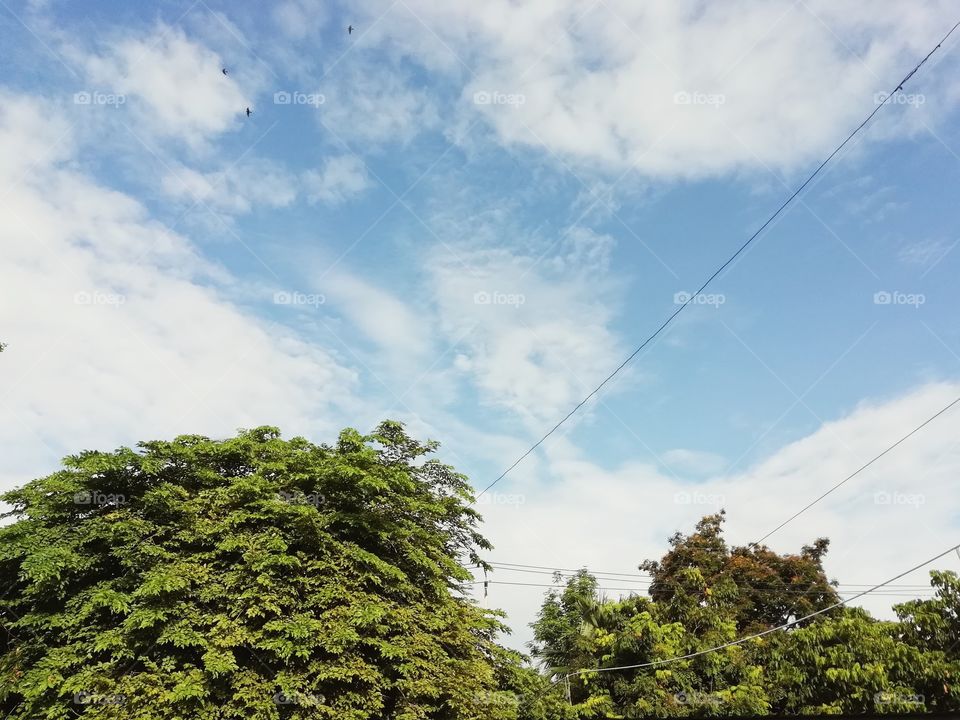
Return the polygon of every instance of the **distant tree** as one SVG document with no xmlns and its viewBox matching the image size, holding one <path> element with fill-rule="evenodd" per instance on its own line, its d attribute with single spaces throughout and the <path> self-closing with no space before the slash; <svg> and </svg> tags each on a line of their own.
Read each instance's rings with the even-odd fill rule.
<svg viewBox="0 0 960 720">
<path fill-rule="evenodd" d="M 677 533 L 669 539 L 671 548 L 660 561 L 647 560 L 640 564 L 640 569 L 651 574 L 650 596 L 662 602 L 682 588 L 691 593 L 690 585 L 685 585 L 684 570 L 697 567 L 702 578 L 701 598 L 720 592 L 734 605 L 738 629 L 745 632 L 753 632 L 776 626 L 835 604 L 840 598 L 824 573 L 822 561 L 829 545 L 828 539 L 820 538 L 797 554 L 779 555 L 765 546 L 728 547 L 721 533 L 726 514 L 722 510 L 717 514 L 706 516 L 697 524 L 695 532 L 688 536 Z"/>
<path fill-rule="evenodd" d="M 580 570 L 563 588 L 550 590 L 544 599 L 538 619 L 532 626 L 534 633 L 534 640 L 531 647 L 549 676 L 562 676 L 576 669 L 583 669 L 592 660 L 593 648 L 584 633 L 584 625 L 590 612 L 598 606 L 596 580 L 584 570 Z M 554 578 L 559 583 L 559 574 Z"/>
<path fill-rule="evenodd" d="M 912 644 L 904 640 L 904 627 L 898 622 L 876 620 L 861 608 L 845 608 L 842 612 L 788 632 L 769 635 L 759 647 L 754 659 L 766 668 L 766 682 L 771 690 L 773 711 L 780 714 L 852 714 L 875 713 L 886 714 L 960 709 L 960 688 L 955 687 L 960 675 L 960 665 L 947 659 L 943 652 Z"/>
<path fill-rule="evenodd" d="M 895 609 L 900 619 L 904 639 L 918 646 L 943 651 L 950 660 L 960 660 L 960 578 L 956 573 L 947 571 L 933 571 L 931 575 L 931 583 L 936 592 L 935 597 L 927 600 L 913 600 L 897 605 Z"/>
<path fill-rule="evenodd" d="M 2 496 L 15 522 L 0 528 L 0 709 L 12 720 L 67 718 L 80 714 L 109 719 L 213 718 L 482 719 L 546 718 L 558 695 L 514 654 L 495 644 L 502 621 L 465 598 L 463 584 L 472 577 L 458 562 L 490 546 L 476 530 L 478 518 L 465 477 L 435 460 L 423 460 L 436 446 L 411 440 L 398 423 L 384 423 L 369 437 L 345 429 L 334 446 L 315 445 L 302 438 L 284 440 L 275 428 L 261 427 L 224 441 L 189 435 L 109 452 L 85 452 L 65 459 L 63 469 Z M 549 691 L 535 702 L 515 694 L 539 688 Z"/>
<path fill-rule="evenodd" d="M 792 628 L 756 638 L 745 638 L 838 603 L 836 593 L 825 577 L 821 563 L 828 544 L 823 538 L 795 554 L 778 555 L 765 547 L 728 548 L 722 537 L 723 513 L 704 517 L 690 536 L 678 533 L 670 539 L 670 549 L 660 561 L 645 561 L 640 567 L 653 575 L 649 598 L 635 595 L 613 602 L 599 597 L 595 581 L 585 570 L 546 596 L 534 628 L 533 654 L 569 692 L 575 710 L 582 718 L 699 716 L 876 712 L 883 713 L 960 709 L 957 623 L 960 616 L 960 580 L 951 573 L 932 573 L 938 598 L 899 605 L 900 622 L 879 622 L 860 609 L 835 608 Z M 624 666 L 644 666 L 625 670 L 606 670 Z"/>
<path fill-rule="evenodd" d="M 598 595 L 595 580 L 583 570 L 569 580 L 565 589 L 552 591 L 546 597 L 537 620 L 532 625 L 535 634 L 531 652 L 564 687 L 569 687 L 570 699 L 580 717 L 644 717 L 695 714 L 720 707 L 743 714 L 762 714 L 767 708 L 766 695 L 757 681 L 759 670 L 752 666 L 743 648 L 731 648 L 711 656 L 692 659 L 663 668 L 629 672 L 604 673 L 603 668 L 654 662 L 688 654 L 735 639 L 737 630 L 730 611 L 731 605 L 723 596 L 705 593 L 706 585 L 697 567 L 678 570 L 678 586 L 668 599 L 658 602 L 636 595 L 617 601 L 606 600 Z"/>
</svg>

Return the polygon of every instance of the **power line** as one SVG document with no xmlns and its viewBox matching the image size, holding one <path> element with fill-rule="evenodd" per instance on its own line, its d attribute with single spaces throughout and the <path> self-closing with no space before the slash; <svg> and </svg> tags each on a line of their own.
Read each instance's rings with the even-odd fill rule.
<svg viewBox="0 0 960 720">
<path fill-rule="evenodd" d="M 503 585 L 558 589 L 558 585 L 552 584 L 489 580 L 476 580 L 464 583 L 468 585 Z M 918 598 L 920 593 L 901 592 L 898 588 L 894 590 L 875 593 L 876 597 L 901 597 Z M 600 591 L 610 591 L 627 592 L 636 594 L 647 589 L 639 587 L 623 587 L 597 586 L 596 589 Z M 789 594 L 809 595 L 809 591 L 785 589 L 780 593 Z M 762 594 L 780 594 L 770 590 L 756 590 Z M 837 592 L 838 596 L 857 592 L 852 590 Z"/>
<path fill-rule="evenodd" d="M 562 577 L 572 577 L 581 570 L 585 571 L 596 579 L 604 579 L 625 582 L 649 583 L 653 581 L 653 576 L 645 573 L 627 573 L 612 571 L 593 570 L 585 566 L 576 569 L 552 566 L 512 563 L 500 561 L 492 561 L 488 564 L 494 569 L 519 572 L 531 572 L 535 574 L 552 575 L 559 572 Z M 837 583 L 834 587 L 872 587 L 873 583 Z M 894 587 L 928 589 L 929 585 L 900 584 Z M 463 566 L 467 569 L 474 569 L 475 565 Z M 619 577 L 602 577 L 604 576 L 621 576 Z"/>
<path fill-rule="evenodd" d="M 560 586 L 554 584 L 540 583 L 534 583 L 490 580 L 488 581 L 479 580 L 475 581 L 469 581 L 464 584 L 471 585 L 477 585 L 486 582 L 490 585 L 499 585 L 520 586 L 542 588 L 551 588 L 556 589 Z M 606 586 L 602 587 L 599 586 L 595 589 L 603 591 L 621 591 L 634 593 L 645 590 L 645 588 L 635 587 L 610 587 Z"/>
<path fill-rule="evenodd" d="M 538 570 L 515 567 L 504 567 L 502 563 L 493 562 L 489 565 L 495 570 L 500 570 L 508 572 L 518 572 L 543 575 L 551 575 L 558 574 L 565 579 L 576 577 L 576 571 L 563 572 L 561 568 L 550 570 Z M 634 579 L 627 577 L 610 577 L 616 573 L 604 573 L 587 570 L 588 574 L 596 580 L 644 584 L 651 585 L 655 580 L 651 577 L 638 577 Z M 751 584 L 737 582 L 736 578 L 730 578 L 741 588 L 757 589 L 761 590 L 765 589 L 788 588 L 790 585 L 778 585 L 773 583 Z M 872 587 L 871 583 L 839 583 L 835 585 L 828 583 L 829 587 L 836 589 L 841 588 Z M 929 589 L 930 585 L 896 585 L 895 587 L 903 589 Z"/>
<path fill-rule="evenodd" d="M 585 570 L 592 574 L 630 577 L 648 579 L 653 579 L 649 574 L 637 572 L 631 573 L 608 571 L 593 570 L 586 567 L 575 569 L 552 566 L 547 566 L 491 561 L 492 565 L 506 566 L 505 569 L 516 567 L 519 568 L 530 568 L 547 571 L 556 571 L 576 573 L 580 570 Z"/>
<path fill-rule="evenodd" d="M 589 673 L 611 672 L 618 670 L 637 669 L 657 666 L 694 658 L 747 642 L 790 627 L 847 604 L 857 599 L 873 592 L 927 565 L 960 548 L 960 544 L 953 546 L 933 557 L 869 589 L 848 598 L 843 599 L 832 605 L 770 629 L 757 633 L 707 649 L 667 659 L 630 665 L 581 670 L 565 675 L 564 679 L 574 676 Z"/>
<path fill-rule="evenodd" d="M 552 571 L 505 567 L 493 563 L 491 566 L 494 570 L 499 570 L 507 572 L 516 572 L 543 575 L 558 575 L 563 578 L 574 578 L 578 574 L 575 572 L 562 572 L 559 570 Z M 589 576 L 597 580 L 608 580 L 622 582 L 651 584 L 654 580 L 651 578 L 640 577 L 632 579 L 628 577 L 613 577 L 595 572 L 588 571 Z"/>
<path fill-rule="evenodd" d="M 756 546 L 804 513 L 888 453 L 960 402 L 960 396 L 951 402 L 873 458 L 804 507 L 758 540 L 748 546 Z"/>
<path fill-rule="evenodd" d="M 803 589 L 788 585 L 782 586 L 768 585 L 754 585 L 734 582 L 738 590 L 749 591 L 763 595 L 773 595 L 792 594 L 808 596 L 815 590 L 831 590 L 839 595 L 859 592 L 856 588 L 851 587 L 828 585 Z M 891 594 L 900 593 L 904 596 L 912 597 L 925 592 L 930 593 L 933 589 L 928 585 L 896 585 L 890 586 Z M 499 581 L 489 580 L 491 584 L 525 585 L 563 590 L 563 586 L 556 584 L 519 582 L 515 581 Z M 627 587 L 614 587 L 597 585 L 596 590 L 628 590 L 634 592 L 648 592 L 652 588 L 648 585 L 638 585 Z M 600 581 L 606 581 L 617 582 L 616 578 L 594 578 Z M 477 584 L 485 581 L 481 580 L 467 581 L 467 584 Z M 571 576 L 561 576 L 565 579 L 572 579 Z"/>
<path fill-rule="evenodd" d="M 821 171 L 872 119 L 889 101 L 895 95 L 902 90 L 904 85 L 928 60 L 953 33 L 960 24 L 958 21 L 936 46 L 927 54 L 873 110 L 829 155 L 807 178 L 747 240 L 692 294 L 612 372 L 594 389 L 545 434 L 474 498 L 474 503 L 499 482 L 559 428 L 595 395 L 650 343 L 696 298 L 739 256 L 750 246 L 753 242 L 792 202 Z"/>
</svg>

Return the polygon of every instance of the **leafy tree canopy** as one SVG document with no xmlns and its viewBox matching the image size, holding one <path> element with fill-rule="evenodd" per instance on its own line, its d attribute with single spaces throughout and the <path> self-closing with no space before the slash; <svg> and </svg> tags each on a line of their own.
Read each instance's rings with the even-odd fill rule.
<svg viewBox="0 0 960 720">
<path fill-rule="evenodd" d="M 574 710 L 581 718 L 704 716 L 839 713 L 897 713 L 960 709 L 960 579 L 954 573 L 931 573 L 936 597 L 897 605 L 898 621 L 878 621 L 861 609 L 837 607 L 793 627 L 733 645 L 726 645 L 837 604 L 836 591 L 825 575 L 821 564 L 829 543 L 821 538 L 797 554 L 779 555 L 763 545 L 729 549 L 722 536 L 723 512 L 701 519 L 692 534 L 670 537 L 670 549 L 660 561 L 646 561 L 639 566 L 652 575 L 650 597 L 632 596 L 613 601 L 599 596 L 596 581 L 584 570 L 548 594 L 533 625 L 535 639 L 530 648 L 549 675 L 569 685 Z M 644 666 L 617 671 L 608 668 L 639 665 Z"/>
<path fill-rule="evenodd" d="M 315 445 L 302 438 L 282 439 L 277 428 L 261 427 L 223 441 L 189 435 L 109 452 L 85 452 L 66 459 L 61 470 L 4 495 L 15 521 L 0 529 L 0 623 L 0 709 L 16 720 L 60 719 L 85 714 L 99 718 L 335 718 L 342 720 L 440 718 L 547 718 L 556 699 L 545 679 L 495 642 L 502 621 L 464 598 L 462 584 L 472 577 L 459 562 L 476 562 L 488 543 L 476 530 L 478 520 L 467 479 L 439 461 L 424 458 L 436 448 L 409 438 L 398 423 L 387 422 L 367 437 L 345 429 L 334 446 Z"/>
</svg>

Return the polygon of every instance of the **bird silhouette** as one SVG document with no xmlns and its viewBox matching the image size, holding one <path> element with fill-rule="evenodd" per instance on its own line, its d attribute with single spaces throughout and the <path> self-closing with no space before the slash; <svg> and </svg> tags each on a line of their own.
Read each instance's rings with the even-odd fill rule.
<svg viewBox="0 0 960 720">
<path fill-rule="evenodd" d="M 224 75 L 228 75 L 228 72 L 226 68 L 222 68 L 222 74 Z"/>
<path fill-rule="evenodd" d="M 252 112 L 248 106 L 246 109 L 246 116 L 249 117 L 252 113 Z"/>
<path fill-rule="evenodd" d="M 348 34 L 352 34 L 353 30 L 354 29 L 352 25 L 349 25 L 347 29 L 348 29 Z"/>
</svg>

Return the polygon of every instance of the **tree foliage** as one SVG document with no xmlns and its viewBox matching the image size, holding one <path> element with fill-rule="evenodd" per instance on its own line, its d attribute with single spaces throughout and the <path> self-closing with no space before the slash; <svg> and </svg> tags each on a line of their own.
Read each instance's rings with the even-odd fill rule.
<svg viewBox="0 0 960 720">
<path fill-rule="evenodd" d="M 466 478 L 429 456 L 437 446 L 409 438 L 399 424 L 387 422 L 367 436 L 345 429 L 334 445 L 315 445 L 302 438 L 284 440 L 275 428 L 261 427 L 222 441 L 191 435 L 106 453 L 89 451 L 65 459 L 62 469 L 3 496 L 14 521 L 0 528 L 0 708 L 12 720 L 91 718 L 146 720 L 231 718 L 385 720 L 575 720 L 587 718 L 934 711 L 960 709 L 960 578 L 949 572 L 931 572 L 935 597 L 898 604 L 895 620 L 878 621 L 862 610 L 835 606 L 839 598 L 822 565 L 829 541 L 820 538 L 794 554 L 779 554 L 764 546 L 728 547 L 723 537 L 724 513 L 704 517 L 689 535 L 675 534 L 663 559 L 640 564 L 652 577 L 649 595 L 606 600 L 586 570 L 547 594 L 535 624 L 532 650 L 543 671 L 497 643 L 503 614 L 482 610 L 464 594 L 471 576 L 462 563 L 481 564 L 485 541 Z M 818 611 L 817 617 L 740 642 Z"/>
<path fill-rule="evenodd" d="M 568 685 L 573 706 L 579 717 L 649 717 L 933 711 L 960 709 L 960 670 L 958 620 L 960 609 L 960 580 L 952 573 L 932 573 L 936 598 L 909 602 L 897 607 L 898 621 L 878 621 L 861 609 L 831 608 L 839 600 L 821 565 L 829 543 L 821 538 L 797 554 L 779 555 L 764 546 L 728 547 L 722 537 L 723 512 L 703 518 L 689 537 L 679 533 L 670 538 L 670 549 L 660 561 L 646 561 L 639 566 L 651 574 L 650 598 L 634 595 L 614 601 L 599 597 L 596 581 L 584 570 L 547 595 L 535 624 L 532 651 L 548 674 Z M 821 610 L 826 611 L 785 631 L 777 631 L 733 645 L 726 645 Z M 611 667 L 641 666 L 618 671 Z"/>
<path fill-rule="evenodd" d="M 416 443 L 397 423 L 384 423 L 369 437 L 346 429 L 334 446 L 315 445 L 302 438 L 284 440 L 275 428 L 261 427 L 222 441 L 192 435 L 107 452 L 85 452 L 66 459 L 61 470 L 4 495 L 16 521 L 0 529 L 0 617 L 5 631 L 0 646 L 0 707 L 14 719 L 66 718 L 85 713 L 98 718 L 335 718 L 339 720 L 543 717 L 554 695 L 544 679 L 495 642 L 502 620 L 465 599 L 462 584 L 472 577 L 459 563 L 490 547 L 476 529 L 479 517 L 469 505 L 472 495 L 465 478 L 428 455 L 436 445 Z M 540 681 L 548 691 L 545 697 L 524 706 L 513 694 L 535 688 Z"/>
<path fill-rule="evenodd" d="M 669 539 L 671 548 L 660 561 L 645 560 L 639 567 L 653 576 L 649 595 L 657 601 L 667 600 L 680 590 L 702 596 L 720 594 L 731 599 L 738 629 L 746 634 L 762 631 L 835 604 L 839 598 L 823 571 L 822 560 L 829 546 L 828 539 L 819 538 L 812 545 L 804 546 L 799 554 L 779 555 L 765 546 L 757 545 L 729 548 L 723 538 L 722 529 L 724 513 L 704 517 L 689 536 L 678 533 Z M 698 569 L 697 580 L 699 591 L 691 587 L 689 569 Z"/>
</svg>

